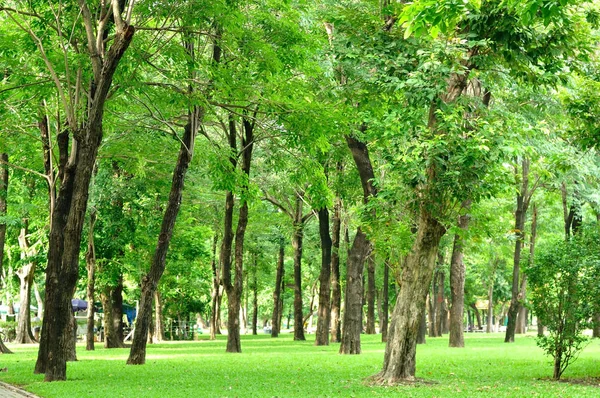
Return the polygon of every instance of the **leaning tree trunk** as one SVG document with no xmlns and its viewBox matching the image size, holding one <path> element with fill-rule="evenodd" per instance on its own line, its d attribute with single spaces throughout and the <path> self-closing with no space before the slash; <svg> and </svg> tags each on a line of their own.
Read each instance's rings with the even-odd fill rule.
<svg viewBox="0 0 600 398">
<path fill-rule="evenodd" d="M 450 324 L 449 347 L 464 347 L 463 323 L 464 313 L 464 290 L 466 269 L 463 260 L 463 236 L 468 229 L 470 217 L 467 213 L 458 217 L 458 222 L 459 232 L 455 234 L 450 268 L 450 287 L 451 295 L 450 318 Z M 466 212 L 470 210 L 471 201 L 467 200 L 462 203 L 462 209 Z"/>
<path fill-rule="evenodd" d="M 376 334 L 375 323 L 375 299 L 376 295 L 375 276 L 375 266 L 374 253 L 371 253 L 367 260 L 367 288 L 366 295 L 367 307 L 367 311 L 366 334 Z"/>
<path fill-rule="evenodd" d="M 380 320 L 381 326 L 382 342 L 387 342 L 388 327 L 389 307 L 389 269 L 390 265 L 387 259 L 384 264 L 383 284 L 382 293 L 382 315 Z"/>
<path fill-rule="evenodd" d="M 21 252 L 21 260 L 26 263 L 16 273 L 20 280 L 20 310 L 18 316 L 18 320 L 16 332 L 16 338 L 15 342 L 19 344 L 30 344 L 36 342 L 31 330 L 31 318 L 30 314 L 31 294 L 31 290 L 35 269 L 35 265 L 31 259 L 35 254 L 30 245 L 28 239 L 28 220 L 25 220 L 25 225 L 21 230 L 18 239 Z"/>
<path fill-rule="evenodd" d="M 166 256 L 176 220 L 181 204 L 185 175 L 192 158 L 194 147 L 194 142 L 199 123 L 202 118 L 200 109 L 195 106 L 188 116 L 188 122 L 184 130 L 184 135 L 181 143 L 177 162 L 173 174 L 172 183 L 167 207 L 164 214 L 158 241 L 149 272 L 142 279 L 140 303 L 136 321 L 133 342 L 127 364 L 136 365 L 145 363 L 147 339 L 149 326 L 152 316 L 152 303 L 157 287 L 166 265 Z"/>
<path fill-rule="evenodd" d="M 329 213 L 327 208 L 324 207 L 318 211 L 319 227 L 321 243 L 321 269 L 319 279 L 319 293 L 318 316 L 317 327 L 315 339 L 315 345 L 329 345 L 329 332 L 331 313 L 331 302 L 330 298 L 331 286 L 331 261 L 332 241 L 329 230 Z"/>
<path fill-rule="evenodd" d="M 281 238 L 279 247 L 279 251 L 277 264 L 276 275 L 275 288 L 273 294 L 273 311 L 271 325 L 271 337 L 278 337 L 280 330 L 281 311 L 282 309 L 280 305 L 282 290 L 281 292 L 282 283 L 284 275 L 284 243 L 282 238 Z"/>
<path fill-rule="evenodd" d="M 341 221 L 340 213 L 341 207 L 341 201 L 338 197 L 334 206 L 334 213 L 332 221 L 332 241 L 331 264 L 331 291 L 332 295 L 331 302 L 331 342 L 341 342 L 341 323 L 340 319 L 341 309 L 341 296 L 340 273 L 340 259 L 339 255 L 340 243 Z"/>
<path fill-rule="evenodd" d="M 348 255 L 346 289 L 344 303 L 344 309 L 342 337 L 340 349 L 340 354 L 361 354 L 360 334 L 362 329 L 363 283 L 363 273 L 365 261 L 371 250 L 371 243 L 364 232 L 359 227 Z M 345 138 L 352 155 L 359 174 L 363 191 L 363 203 L 367 204 L 372 198 L 377 196 L 377 188 L 373 185 L 374 175 L 367 145 L 351 136 L 346 134 Z M 361 130 L 367 128 L 362 125 Z"/>
<path fill-rule="evenodd" d="M 49 239 L 49 248 L 46 272 L 46 281 L 45 312 L 35 373 L 45 373 L 45 381 L 66 380 L 66 371 L 67 335 L 71 321 L 71 299 L 78 277 L 79 256 L 82 230 L 86 212 L 90 181 L 102 137 L 102 127 L 104 107 L 112 83 L 112 79 L 121 58 L 130 44 L 136 29 L 124 23 L 114 34 L 114 41 L 103 59 L 98 59 L 92 53 L 91 62 L 101 64 L 95 73 L 94 88 L 89 94 L 89 108 L 86 112 L 87 119 L 80 126 L 70 125 L 71 131 L 77 144 L 73 146 L 75 150 L 68 161 L 68 132 L 59 137 L 58 144 L 60 151 L 62 179 L 53 214 Z"/>
<path fill-rule="evenodd" d="M 416 345 L 420 322 L 425 306 L 425 300 L 434 272 L 440 240 L 446 231 L 443 225 L 423 208 L 421 208 L 416 238 L 401 275 L 399 293 L 392 317 L 385 353 L 382 371 L 374 377 L 374 382 L 382 384 L 392 384 L 404 380 L 414 380 L 416 364 Z"/>
<path fill-rule="evenodd" d="M 87 293 L 86 297 L 88 302 L 86 340 L 86 350 L 90 351 L 95 349 L 94 345 L 95 311 L 94 305 L 95 297 L 95 283 L 96 259 L 94 237 L 94 228 L 97 217 L 95 209 L 90 210 L 90 217 L 88 235 L 88 249 L 86 255 L 85 255 L 88 281 L 87 284 Z"/>
</svg>

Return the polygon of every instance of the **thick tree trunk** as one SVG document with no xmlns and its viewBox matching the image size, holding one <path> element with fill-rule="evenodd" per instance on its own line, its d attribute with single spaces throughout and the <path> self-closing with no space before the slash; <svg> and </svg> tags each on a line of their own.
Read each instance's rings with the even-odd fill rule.
<svg viewBox="0 0 600 398">
<path fill-rule="evenodd" d="M 458 226 L 461 232 L 455 234 L 450 268 L 450 290 L 451 294 L 450 317 L 449 347 L 464 347 L 463 323 L 464 313 L 464 290 L 466 269 L 463 260 L 463 237 L 460 233 L 465 234 L 468 229 L 470 218 L 469 214 L 465 214 L 458 217 Z M 467 200 L 462 203 L 462 208 L 466 213 L 470 210 L 471 201 Z"/>
<path fill-rule="evenodd" d="M 388 261 L 386 260 L 384 264 L 383 286 L 382 291 L 382 315 L 380 320 L 381 326 L 382 342 L 387 342 L 388 327 L 389 311 L 389 268 L 390 266 Z"/>
<path fill-rule="evenodd" d="M 181 205 L 185 176 L 193 154 L 195 138 L 199 123 L 202 119 L 201 110 L 195 106 L 188 116 L 188 122 L 184 130 L 184 135 L 181 143 L 177 162 L 174 170 L 169 198 L 164 215 L 156 248 L 148 274 L 143 277 L 142 281 L 140 302 L 136 321 L 133 341 L 127 364 L 136 365 L 145 363 L 148 330 L 152 317 L 152 303 L 157 287 L 166 265 L 166 257 L 178 213 Z"/>
<path fill-rule="evenodd" d="M 154 300 L 155 303 L 154 307 L 155 313 L 154 319 L 155 323 L 154 332 L 154 336 L 155 340 L 159 342 L 166 340 L 165 336 L 165 332 L 163 316 L 162 314 L 163 312 L 162 298 L 159 290 L 155 291 Z"/>
<path fill-rule="evenodd" d="M 329 230 L 329 213 L 328 208 L 324 207 L 318 211 L 319 226 L 321 245 L 321 269 L 319 279 L 319 293 L 318 314 L 317 327 L 315 339 L 315 345 L 329 345 L 329 332 L 331 312 L 331 302 L 330 298 L 331 288 L 331 263 L 332 241 Z"/>
<path fill-rule="evenodd" d="M 133 37 L 135 28 L 126 25 L 114 34 L 114 41 L 103 59 L 99 61 L 93 58 L 92 62 L 101 62 L 101 69 L 95 79 L 85 122 L 77 129 L 75 125 L 70 126 L 76 143 L 75 150 L 71 152 L 71 157 L 67 162 L 68 135 L 59 136 L 58 144 L 63 161 L 60 168 L 62 179 L 53 214 L 49 239 L 49 248 L 46 272 L 46 282 L 45 311 L 35 373 L 45 373 L 45 381 L 66 380 L 66 371 L 67 335 L 71 321 L 71 299 L 78 277 L 78 271 L 81 237 L 87 204 L 89 185 L 99 146 L 101 142 L 104 105 L 112 83 L 112 78 L 122 56 L 128 47 Z"/>
<path fill-rule="evenodd" d="M 21 260 L 26 263 L 16 273 L 20 280 L 20 308 L 17 325 L 15 342 L 19 344 L 30 344 L 36 342 L 31 330 L 30 312 L 31 296 L 31 287 L 33 280 L 35 269 L 35 265 L 31 259 L 36 253 L 30 246 L 28 238 L 28 220 L 24 220 L 24 226 L 21 230 L 18 239 L 21 252 Z"/>
<path fill-rule="evenodd" d="M 376 296 L 375 275 L 375 268 L 374 253 L 371 253 L 367 260 L 367 289 L 366 293 L 367 309 L 367 318 L 365 334 L 376 334 L 375 323 L 375 300 Z"/>
<path fill-rule="evenodd" d="M 416 361 L 416 345 L 419 327 L 425 306 L 425 300 L 434 272 L 440 240 L 446 231 L 443 225 L 428 213 L 426 209 L 421 208 L 416 238 L 401 275 L 399 293 L 392 317 L 385 353 L 382 371 L 374 377 L 375 381 L 381 384 L 394 384 L 399 381 L 406 380 L 414 380 Z"/>
<path fill-rule="evenodd" d="M 110 287 L 106 287 L 100 294 L 100 299 L 102 304 L 104 316 L 104 348 L 124 348 L 123 340 L 119 339 L 118 333 L 115 328 L 114 315 L 113 311 L 115 307 L 111 300 L 113 296 L 112 292 L 114 288 Z"/>
<path fill-rule="evenodd" d="M 521 253 L 523 245 L 525 221 L 531 193 L 529 190 L 529 167 L 530 163 L 528 159 L 523 159 L 522 164 L 522 175 L 521 188 L 517 196 L 517 204 L 515 214 L 515 232 L 516 236 L 513 260 L 512 291 L 510 306 L 508 312 L 508 322 L 505 337 L 505 343 L 514 342 L 517 317 L 521 304 L 522 299 L 520 288 L 520 265 Z"/>
<path fill-rule="evenodd" d="M 277 264 L 276 275 L 275 288 L 273 294 L 273 310 L 271 326 L 271 337 L 278 337 L 280 332 L 281 320 L 281 313 L 282 309 L 280 303 L 281 303 L 282 289 L 284 274 L 284 243 L 283 238 L 280 238 L 279 251 Z"/>
<path fill-rule="evenodd" d="M 341 200 L 337 197 L 334 207 L 334 213 L 332 221 L 332 242 L 331 265 L 331 288 L 332 292 L 331 307 L 331 342 L 341 342 L 341 321 L 340 317 L 341 313 L 341 295 L 340 272 L 340 259 L 339 255 L 340 245 L 341 219 L 340 213 L 341 209 Z"/>
<path fill-rule="evenodd" d="M 95 299 L 95 283 L 96 261 L 94 234 L 94 228 L 97 217 L 94 208 L 90 212 L 90 217 L 88 233 L 88 239 L 87 252 L 85 256 L 87 273 L 87 292 L 86 297 L 88 304 L 86 327 L 86 350 L 90 351 L 95 349 L 94 343 L 95 313 L 94 303 Z"/>
<path fill-rule="evenodd" d="M 344 303 L 343 329 L 340 350 L 340 354 L 361 354 L 360 334 L 362 329 L 363 287 L 363 272 L 366 259 L 371 250 L 371 243 L 364 232 L 359 227 L 348 255 L 346 289 Z M 363 203 L 367 204 L 371 198 L 377 196 L 377 188 L 373 185 L 374 175 L 367 145 L 351 136 L 346 134 L 345 138 L 352 155 L 359 174 L 363 191 Z M 362 125 L 361 130 L 366 129 Z"/>
<path fill-rule="evenodd" d="M 417 338 L 417 344 L 426 344 L 427 326 L 427 314 L 424 307 L 421 315 L 420 316 L 419 328 Z"/>
<path fill-rule="evenodd" d="M 110 301 L 112 305 L 112 321 L 114 326 L 114 330 L 116 335 L 116 339 L 120 342 L 119 345 L 121 348 L 125 346 L 124 342 L 123 319 L 123 277 L 121 273 L 118 277 L 116 286 L 111 290 L 111 299 Z"/>
<path fill-rule="evenodd" d="M 294 225 L 294 230 L 292 236 L 292 246 L 294 250 L 294 332 L 294 340 L 302 341 L 305 340 L 303 322 L 302 282 L 301 265 L 303 246 L 303 223 L 299 223 L 295 220 Z M 299 196 L 296 197 L 296 215 L 302 215 L 302 202 Z"/>
</svg>

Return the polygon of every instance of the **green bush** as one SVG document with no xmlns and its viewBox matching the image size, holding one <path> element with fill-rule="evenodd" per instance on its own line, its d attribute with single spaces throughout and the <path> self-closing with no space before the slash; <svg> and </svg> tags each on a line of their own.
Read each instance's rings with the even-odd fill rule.
<svg viewBox="0 0 600 398">
<path fill-rule="evenodd" d="M 548 330 L 548 334 L 538 338 L 537 343 L 546 353 L 554 358 L 554 378 L 558 380 L 564 371 L 584 347 L 588 340 L 582 333 L 584 329 L 588 328 L 595 304 L 599 299 L 600 288 L 597 282 L 597 277 L 600 270 L 600 248 L 597 231 L 589 231 L 565 241 L 557 241 L 539 250 L 534 263 L 527 271 L 530 287 L 530 300 L 538 319 Z"/>
</svg>

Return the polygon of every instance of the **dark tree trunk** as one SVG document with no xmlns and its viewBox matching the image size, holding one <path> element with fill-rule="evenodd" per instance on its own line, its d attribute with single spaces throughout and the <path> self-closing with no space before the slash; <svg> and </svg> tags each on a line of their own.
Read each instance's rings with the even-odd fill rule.
<svg viewBox="0 0 600 398">
<path fill-rule="evenodd" d="M 7 196 L 9 175 L 7 166 L 3 162 L 8 162 L 8 155 L 5 153 L 0 153 L 0 219 L 7 214 Z M 4 278 L 5 272 L 3 266 L 4 251 L 6 235 L 6 223 L 0 223 L 0 277 Z M 5 345 L 0 337 L 0 353 L 12 353 Z"/>
<path fill-rule="evenodd" d="M 516 236 L 513 260 L 512 291 L 511 300 L 508 312 L 508 322 L 504 342 L 514 342 L 516 327 L 517 315 L 519 311 L 523 297 L 521 297 L 520 282 L 520 262 L 524 236 L 524 231 L 526 215 L 532 193 L 529 189 L 529 168 L 530 162 L 527 158 L 522 160 L 522 174 L 521 187 L 517 197 L 517 204 L 515 214 L 515 232 Z"/>
<path fill-rule="evenodd" d="M 185 176 L 193 154 L 195 137 L 202 117 L 202 111 L 195 107 L 188 113 L 188 122 L 185 127 L 177 161 L 173 174 L 169 198 L 163 218 L 160 232 L 149 272 L 142 279 L 140 303 L 136 321 L 133 341 L 127 364 L 134 365 L 145 364 L 148 331 L 152 318 L 152 304 L 157 287 L 165 268 L 167 251 L 171 240 L 176 219 L 181 205 Z"/>
<path fill-rule="evenodd" d="M 36 342 L 31 330 L 30 314 L 31 294 L 31 287 L 33 280 L 35 269 L 35 264 L 31 259 L 36 253 L 31 249 L 28 237 L 28 220 L 24 219 L 24 226 L 21 230 L 18 239 L 21 252 L 21 260 L 25 263 L 16 273 L 20 280 L 20 308 L 17 325 L 15 342 L 19 344 L 30 344 Z"/>
<path fill-rule="evenodd" d="M 95 283 L 96 259 L 94 237 L 94 230 L 95 224 L 97 217 L 96 212 L 93 208 L 90 212 L 90 217 L 88 235 L 88 239 L 87 252 L 85 256 L 87 272 L 87 291 L 86 298 L 88 302 L 86 329 L 86 350 L 90 351 L 95 350 L 94 341 L 95 332 L 94 334 L 95 323 L 94 319 L 95 313 L 94 303 L 95 299 Z"/>
<path fill-rule="evenodd" d="M 416 345 L 420 322 L 425 306 L 426 295 L 432 279 L 441 238 L 446 231 L 444 227 L 438 220 L 431 216 L 423 206 L 420 211 L 417 233 L 411 252 L 407 257 L 406 264 L 401 275 L 399 293 L 392 317 L 384 359 L 383 370 L 375 377 L 375 381 L 382 384 L 393 384 L 402 380 L 414 380 L 416 361 Z"/>
<path fill-rule="evenodd" d="M 218 240 L 217 232 L 214 234 L 212 248 L 212 258 L 211 265 L 213 277 L 213 283 L 211 295 L 211 306 L 210 329 L 210 339 L 215 340 L 217 334 L 220 334 L 219 319 L 220 309 L 219 303 L 220 305 L 219 297 L 221 294 L 221 280 L 220 276 L 221 264 L 217 265 L 216 251 Z"/>
<path fill-rule="evenodd" d="M 49 239 L 49 248 L 46 272 L 46 281 L 45 312 L 35 373 L 45 373 L 45 381 L 66 380 L 66 372 L 67 334 L 72 323 L 71 304 L 72 294 L 78 278 L 78 271 L 81 236 L 86 210 L 91 176 L 102 137 L 102 126 L 104 107 L 112 82 L 113 75 L 122 56 L 128 47 L 133 37 L 135 29 L 127 25 L 116 31 L 112 45 L 103 59 L 97 61 L 92 54 L 91 62 L 101 62 L 101 68 L 95 78 L 85 122 L 78 128 L 71 126 L 73 137 L 77 143 L 75 150 L 71 152 L 71 157 L 67 161 L 68 141 L 68 133 L 64 133 L 58 141 L 62 161 L 60 169 L 62 179 L 53 214 Z"/>
<path fill-rule="evenodd" d="M 303 247 L 303 231 L 304 225 L 302 222 L 298 222 L 302 215 L 302 201 L 299 195 L 296 198 L 296 215 L 294 225 L 294 230 L 292 236 L 292 246 L 294 250 L 294 332 L 294 340 L 302 341 L 305 340 L 303 324 L 303 312 L 301 264 Z"/>
<path fill-rule="evenodd" d="M 239 314 L 240 307 L 242 303 L 243 291 L 243 261 L 245 233 L 248 221 L 248 204 L 246 200 L 243 200 L 240 206 L 237 226 L 235 236 L 235 249 L 234 253 L 235 267 L 235 276 L 233 282 L 231 272 L 231 263 L 230 256 L 231 254 L 232 220 L 226 221 L 225 225 L 226 233 L 230 239 L 228 252 L 223 254 L 229 256 L 228 260 L 223 257 L 223 272 L 224 284 L 228 299 L 228 331 L 226 352 L 235 353 L 241 353 L 241 348 Z M 249 181 L 253 146 L 254 141 L 253 134 L 254 124 L 243 118 L 243 129 L 244 133 L 241 144 L 242 164 L 242 171 Z M 231 116 L 229 126 L 229 133 L 230 147 L 233 151 L 237 150 L 235 122 Z M 226 213 L 232 214 L 234 201 L 232 194 L 228 191 L 226 201 Z M 236 159 L 232 158 L 230 160 L 233 166 L 237 165 Z M 248 189 L 246 185 L 243 189 Z"/>
<path fill-rule="evenodd" d="M 426 344 L 427 324 L 427 315 L 425 309 L 423 309 L 422 314 L 420 317 L 419 328 L 417 338 L 417 344 Z"/>
<path fill-rule="evenodd" d="M 328 208 L 324 207 L 318 211 L 319 226 L 321 245 L 321 269 L 319 279 L 319 295 L 318 314 L 317 327 L 315 339 L 315 345 L 329 345 L 329 332 L 331 313 L 331 302 L 330 298 L 331 288 L 331 263 L 332 241 L 329 230 L 329 213 Z"/>
<path fill-rule="evenodd" d="M 434 292 L 432 288 L 431 291 L 428 295 L 426 299 L 426 303 L 428 318 L 428 337 L 437 337 L 436 334 L 435 327 L 436 323 L 435 318 L 435 311 L 433 299 Z"/>
<path fill-rule="evenodd" d="M 592 337 L 595 338 L 600 338 L 600 312 L 596 312 L 593 316 L 593 332 Z M 539 322 L 538 320 L 538 324 L 539 326 Z"/>
<path fill-rule="evenodd" d="M 473 311 L 475 315 L 477 324 L 477 328 L 478 330 L 482 330 L 483 329 L 482 325 L 482 321 L 480 312 L 475 303 L 471 303 L 470 306 Z"/>
<path fill-rule="evenodd" d="M 154 307 L 155 313 L 154 319 L 155 323 L 154 332 L 154 339 L 159 342 L 166 340 L 165 335 L 165 330 L 164 326 L 163 315 L 162 316 L 163 311 L 162 298 L 159 290 L 156 290 L 154 297 L 154 301 L 155 303 Z"/>
<path fill-rule="evenodd" d="M 450 286 L 451 296 L 449 347 L 464 347 L 463 325 L 464 309 L 464 290 L 466 269 L 463 260 L 463 237 L 460 233 L 465 234 L 468 229 L 470 218 L 469 214 L 465 214 L 458 217 L 458 226 L 461 232 L 455 234 L 450 268 Z M 467 200 L 462 203 L 462 208 L 466 213 L 470 210 L 471 201 Z"/>
<path fill-rule="evenodd" d="M 273 295 L 273 310 L 271 330 L 271 337 L 278 337 L 280 331 L 281 321 L 281 310 L 282 312 L 281 303 L 282 289 L 284 274 L 284 243 L 283 238 L 280 238 L 279 251 L 277 265 L 275 287 Z"/>
<path fill-rule="evenodd" d="M 104 315 L 104 348 L 124 348 L 123 340 L 119 338 L 118 334 L 115 328 L 114 315 L 113 311 L 115 307 L 111 300 L 113 296 L 113 287 L 107 287 L 100 293 L 100 299 L 102 304 Z"/>
<path fill-rule="evenodd" d="M 344 303 L 343 329 L 340 350 L 340 354 L 361 354 L 360 334 L 362 329 L 363 287 L 363 274 L 365 261 L 371 250 L 371 244 L 366 235 L 359 227 L 348 255 L 346 289 Z M 366 144 L 346 134 L 345 138 L 352 155 L 359 174 L 363 191 L 363 201 L 366 205 L 371 198 L 377 196 L 377 190 L 373 184 L 374 174 Z"/>
<path fill-rule="evenodd" d="M 388 327 L 389 307 L 389 268 L 390 266 L 387 260 L 384 264 L 383 284 L 382 293 L 382 315 L 380 320 L 381 326 L 382 342 L 387 342 Z"/>
<path fill-rule="evenodd" d="M 252 334 L 257 335 L 258 311 L 258 283 L 257 279 L 258 267 L 257 255 L 254 252 L 254 269 L 252 286 L 253 300 L 252 299 L 253 306 L 252 329 Z"/>
<path fill-rule="evenodd" d="M 376 334 L 375 323 L 375 300 L 376 296 L 375 275 L 375 266 L 374 253 L 371 253 L 367 260 L 367 289 L 366 293 L 367 309 L 367 318 L 365 334 Z"/>
<path fill-rule="evenodd" d="M 340 245 L 341 219 L 340 213 L 341 209 L 341 200 L 337 197 L 334 207 L 334 213 L 332 221 L 332 242 L 331 265 L 331 288 L 332 292 L 331 307 L 331 342 L 341 342 L 341 322 L 340 318 L 341 312 L 341 296 L 340 273 L 340 259 L 339 255 Z"/>
<path fill-rule="evenodd" d="M 443 333 L 444 304 L 445 300 L 444 294 L 445 276 L 444 272 L 442 270 L 438 270 L 435 277 L 436 285 L 435 307 L 436 311 L 436 325 L 435 329 L 436 333 L 436 337 L 441 337 Z"/>
<path fill-rule="evenodd" d="M 121 273 L 118 277 L 116 286 L 111 291 L 111 299 L 110 301 L 113 307 L 112 310 L 112 319 L 114 330 L 116 335 L 116 339 L 120 342 L 120 347 L 124 347 L 123 316 L 123 298 L 122 294 L 123 290 L 123 277 Z"/>
</svg>

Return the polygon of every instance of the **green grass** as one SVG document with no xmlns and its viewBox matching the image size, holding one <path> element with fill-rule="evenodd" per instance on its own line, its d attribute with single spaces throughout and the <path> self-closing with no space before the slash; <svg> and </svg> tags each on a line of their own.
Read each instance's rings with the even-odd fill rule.
<svg viewBox="0 0 600 398">
<path fill-rule="evenodd" d="M 9 371 L 0 374 L 0 380 L 17 385 L 42 397 L 126 397 L 130 398 L 175 397 L 325 397 L 329 396 L 358 397 L 390 396 L 423 397 L 600 397 L 600 386 L 553 382 L 548 379 L 552 372 L 551 361 L 537 348 L 533 337 L 517 336 L 516 344 L 504 344 L 502 335 L 468 335 L 465 349 L 449 349 L 447 337 L 429 340 L 417 349 L 417 376 L 429 382 L 406 386 L 372 387 L 363 381 L 381 369 L 384 347 L 379 336 L 362 336 L 363 355 L 343 356 L 337 354 L 338 344 L 315 348 L 312 335 L 307 342 L 294 342 L 290 334 L 276 339 L 263 335 L 242 337 L 242 354 L 225 354 L 225 336 L 215 341 L 179 342 L 148 346 L 147 364 L 142 366 L 125 366 L 129 349 L 99 349 L 87 353 L 84 346 L 78 346 L 78 362 L 68 364 L 68 382 L 44 383 L 42 375 L 33 375 L 37 346 L 9 346 L 16 354 L 0 356 L 0 367 L 7 367 Z M 579 379 L 587 377 L 600 377 L 600 341 L 594 340 L 563 376 L 567 379 Z"/>
</svg>

